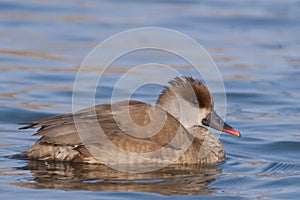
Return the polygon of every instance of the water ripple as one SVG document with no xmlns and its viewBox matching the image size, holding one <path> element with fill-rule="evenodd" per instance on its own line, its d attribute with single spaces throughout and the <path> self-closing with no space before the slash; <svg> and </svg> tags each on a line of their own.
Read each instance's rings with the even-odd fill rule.
<svg viewBox="0 0 300 200">
<path fill-rule="evenodd" d="M 269 175 L 285 175 L 283 176 L 290 175 L 300 175 L 300 163 L 279 162 L 271 162 L 259 172 L 260 174 Z"/>
</svg>

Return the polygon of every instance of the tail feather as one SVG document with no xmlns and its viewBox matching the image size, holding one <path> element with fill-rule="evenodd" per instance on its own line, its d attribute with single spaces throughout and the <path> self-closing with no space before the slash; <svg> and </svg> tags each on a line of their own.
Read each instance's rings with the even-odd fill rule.
<svg viewBox="0 0 300 200">
<path fill-rule="evenodd" d="M 17 123 L 20 125 L 26 125 L 24 126 L 23 126 L 17 129 L 20 129 L 18 130 L 29 129 L 36 128 L 36 124 L 37 125 L 39 124 L 35 122 L 29 122 L 27 123 Z"/>
</svg>

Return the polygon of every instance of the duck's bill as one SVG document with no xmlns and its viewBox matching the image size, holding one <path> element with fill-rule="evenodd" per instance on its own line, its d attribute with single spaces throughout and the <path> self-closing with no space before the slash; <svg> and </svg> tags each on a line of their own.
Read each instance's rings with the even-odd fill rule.
<svg viewBox="0 0 300 200">
<path fill-rule="evenodd" d="M 234 136 L 241 137 L 241 136 L 240 132 L 226 123 L 218 116 L 214 110 L 212 110 L 210 114 L 207 117 L 207 118 L 202 121 L 203 124 L 210 127 L 223 132 L 234 135 Z"/>
</svg>

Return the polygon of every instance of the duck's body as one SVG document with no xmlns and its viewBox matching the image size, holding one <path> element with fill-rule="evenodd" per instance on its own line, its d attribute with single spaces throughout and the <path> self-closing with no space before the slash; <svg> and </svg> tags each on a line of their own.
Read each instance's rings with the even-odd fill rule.
<svg viewBox="0 0 300 200">
<path fill-rule="evenodd" d="M 222 161 L 225 157 L 225 151 L 220 141 L 202 125 L 211 125 L 216 128 L 238 136 L 240 135 L 236 130 L 227 125 L 219 127 L 216 127 L 213 117 L 219 119 L 212 109 L 213 107 L 213 101 L 206 87 L 200 82 L 191 78 L 177 78 L 170 82 L 172 88 L 166 88 L 160 96 L 155 107 L 146 103 L 132 100 L 100 105 L 82 110 L 72 114 L 60 115 L 48 118 L 28 125 L 22 128 L 40 128 L 35 135 L 43 136 L 30 148 L 21 154 L 28 159 L 83 162 L 104 164 L 108 162 L 131 163 L 204 163 L 209 164 Z M 111 144 L 124 152 L 136 153 L 138 156 L 117 153 L 112 149 Z M 105 134 L 99 134 L 99 127 L 94 124 L 96 122 L 100 125 L 101 131 Z M 163 148 L 163 155 L 158 153 L 152 155 L 151 153 L 160 151 Z M 81 133 L 78 132 L 78 127 L 81 127 Z M 153 156 L 142 156 L 146 154 L 150 154 Z"/>
</svg>

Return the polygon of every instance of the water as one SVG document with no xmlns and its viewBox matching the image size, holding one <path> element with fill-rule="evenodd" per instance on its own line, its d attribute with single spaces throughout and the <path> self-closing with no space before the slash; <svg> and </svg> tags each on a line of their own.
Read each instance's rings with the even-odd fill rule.
<svg viewBox="0 0 300 200">
<path fill-rule="evenodd" d="M 296 1 L 192 1 L 113 1 L 63 1 L 39 2 L 29 1 L 0 1 L 0 8 L 0 106 L 0 184 L 1 198 L 28 199 L 64 199 L 68 198 L 77 199 L 87 198 L 94 199 L 164 199 L 168 197 L 182 199 L 210 198 L 215 199 L 249 199 L 298 199 L 300 194 L 300 134 L 299 130 L 300 118 L 300 36 L 300 3 Z M 76 72 L 82 61 L 95 45 L 114 34 L 128 29 L 144 26 L 156 26 L 175 29 L 192 37 L 206 48 L 220 69 L 227 92 L 227 121 L 242 131 L 242 138 L 238 139 L 224 134 L 220 138 L 226 149 L 228 155 L 224 163 L 216 166 L 204 167 L 187 166 L 179 167 L 171 167 L 149 174 L 127 174 L 104 167 L 63 163 L 47 163 L 13 159 L 9 157 L 26 149 L 36 141 L 39 137 L 31 137 L 33 130 L 18 131 L 18 122 L 31 121 L 58 114 L 71 112 L 72 89 Z M 173 57 L 151 56 L 146 52 L 115 63 L 116 68 L 105 75 L 101 92 L 97 92 L 97 100 L 105 102 L 109 100 L 114 83 L 131 64 L 147 62 L 153 58 L 172 65 L 183 74 L 190 74 L 190 68 Z M 144 101 L 154 102 L 161 87 L 140 88 L 134 96 Z M 146 75 L 138 73 L 135 78 Z"/>
</svg>

